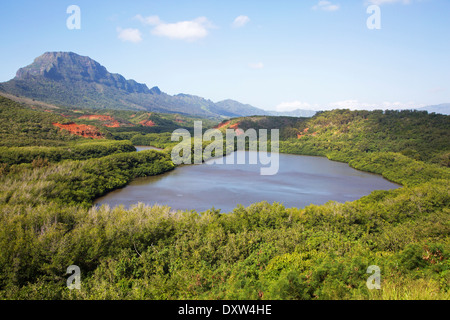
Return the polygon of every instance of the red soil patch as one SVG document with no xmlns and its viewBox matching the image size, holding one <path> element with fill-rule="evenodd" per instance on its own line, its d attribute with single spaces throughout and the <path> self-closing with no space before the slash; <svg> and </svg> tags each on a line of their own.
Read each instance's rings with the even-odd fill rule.
<svg viewBox="0 0 450 320">
<path fill-rule="evenodd" d="M 157 125 L 151 120 L 144 120 L 142 121 L 141 121 L 138 123 L 144 126 L 151 127 Z"/>
<path fill-rule="evenodd" d="M 229 126 L 229 129 L 234 129 L 237 136 L 244 134 L 244 131 L 238 127 L 240 123 L 238 122 L 234 124 Z M 223 128 L 224 127 L 230 124 L 231 121 L 227 121 L 215 127 L 217 129 Z"/>
<path fill-rule="evenodd" d="M 303 133 L 297 133 L 297 138 L 299 139 L 306 135 L 308 133 L 309 129 L 310 128 L 306 128 L 301 132 Z M 315 133 L 311 134 L 314 136 L 317 134 Z"/>
<path fill-rule="evenodd" d="M 175 119 L 175 122 L 182 123 L 186 122 L 185 121 L 180 119 Z"/>
<path fill-rule="evenodd" d="M 224 127 L 228 125 L 231 121 L 227 121 L 223 123 L 222 123 L 215 127 L 217 129 L 223 128 Z"/>
<path fill-rule="evenodd" d="M 84 115 L 79 117 L 79 119 L 97 120 L 106 121 L 114 121 L 116 120 L 112 117 L 107 115 Z"/>
<path fill-rule="evenodd" d="M 108 122 L 102 125 L 109 127 L 120 127 L 120 123 L 115 119 L 111 116 L 105 115 L 84 115 L 78 118 L 78 119 L 97 120 Z"/>
<path fill-rule="evenodd" d="M 240 123 L 239 122 L 232 125 L 229 126 L 230 129 L 238 129 L 238 127 Z"/>
<path fill-rule="evenodd" d="M 93 126 L 81 124 L 77 124 L 72 122 L 70 123 L 65 124 L 55 123 L 51 123 L 55 126 L 63 130 L 69 131 L 72 134 L 80 136 L 87 138 L 100 139 L 104 138 L 103 133 L 99 132 L 97 128 Z"/>
<path fill-rule="evenodd" d="M 110 127 L 115 128 L 120 127 L 120 123 L 117 121 L 113 121 L 113 122 L 106 124 L 103 125 L 106 127 Z"/>
</svg>

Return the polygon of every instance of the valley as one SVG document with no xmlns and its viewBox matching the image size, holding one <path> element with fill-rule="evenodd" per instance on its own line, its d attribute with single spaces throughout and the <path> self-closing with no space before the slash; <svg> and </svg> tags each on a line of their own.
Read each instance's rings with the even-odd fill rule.
<svg viewBox="0 0 450 320">
<path fill-rule="evenodd" d="M 359 110 L 337 109 L 292 116 L 265 114 L 262 110 L 230 100 L 219 103 L 191 95 L 170 95 L 109 72 L 94 60 L 71 53 L 43 54 L 32 64 L 19 70 L 15 78 L 0 84 L 0 292 L 0 299 L 28 300 L 147 299 L 160 300 L 207 299 L 220 300 L 271 300 L 450 299 L 450 192 L 450 119 L 448 115 L 415 110 Z M 191 136 L 198 120 L 202 123 L 201 133 L 214 128 L 226 140 L 226 129 L 237 134 L 249 129 L 269 131 L 269 142 L 275 129 L 279 138 L 280 171 L 274 176 L 259 175 L 259 166 L 177 165 L 171 155 L 178 142 L 172 135 L 179 128 Z M 66 268 L 77 265 L 83 273 L 81 290 L 70 290 L 66 285 Z M 202 151 L 214 141 L 204 139 L 199 143 L 189 137 L 186 142 L 194 163 L 209 162 L 209 158 L 195 152 L 198 146 Z M 381 291 L 367 288 L 367 268 L 372 265 L 380 266 L 383 281 Z M 249 142 L 242 151 L 234 139 L 231 148 L 224 148 L 216 157 L 231 157 L 234 151 L 250 154 Z"/>
<path fill-rule="evenodd" d="M 117 206 L 94 206 L 97 200 L 111 191 L 122 192 L 145 177 L 154 176 L 157 180 L 163 172 L 178 172 L 170 158 L 172 129 L 183 128 L 192 131 L 195 118 L 186 115 L 126 110 L 93 110 L 64 108 L 53 109 L 33 108 L 1 97 L 1 176 L 0 199 L 1 214 L 0 297 L 7 299 L 259 299 L 403 299 L 410 297 L 448 299 L 449 220 L 449 116 L 415 111 L 391 111 L 381 112 L 338 110 L 320 113 L 311 118 L 257 116 L 233 118 L 222 121 L 203 119 L 206 128 L 280 129 L 280 152 L 291 154 L 320 156 L 350 164 L 353 168 L 377 174 L 403 187 L 389 190 L 378 190 L 338 202 L 324 198 L 321 205 L 304 203 L 284 206 L 281 198 L 272 193 L 273 202 L 262 201 L 237 207 L 231 200 L 224 214 L 206 201 L 199 211 L 155 205 Z M 83 271 L 83 290 L 70 291 L 66 287 L 63 266 L 78 265 Z M 369 291 L 365 285 L 366 265 L 380 265 L 383 271 L 383 291 Z M 101 139 L 77 131 L 61 129 L 54 123 L 92 127 L 101 133 Z M 214 188 L 214 179 L 204 173 L 203 187 Z M 136 151 L 135 145 L 159 147 L 163 150 Z M 146 199 L 156 199 L 157 192 L 146 191 Z M 233 180 L 238 184 L 240 179 L 253 180 L 238 174 Z M 314 178 L 305 190 L 313 193 Z M 262 186 L 270 187 L 270 181 L 257 183 Z M 280 183 L 289 182 L 280 176 Z"/>
</svg>

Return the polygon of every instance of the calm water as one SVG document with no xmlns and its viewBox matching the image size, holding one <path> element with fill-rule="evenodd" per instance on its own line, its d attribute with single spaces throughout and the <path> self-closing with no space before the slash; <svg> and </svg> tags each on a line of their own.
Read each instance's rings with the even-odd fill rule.
<svg viewBox="0 0 450 320">
<path fill-rule="evenodd" d="M 147 150 L 163 150 L 163 149 L 152 146 L 135 146 L 137 152 Z"/>
<path fill-rule="evenodd" d="M 352 201 L 369 194 L 374 190 L 385 190 L 398 188 L 400 186 L 386 180 L 380 176 L 355 170 L 343 163 L 335 162 L 319 157 L 279 154 L 279 170 L 277 174 L 272 176 L 260 176 L 260 165 L 225 165 L 213 164 L 191 165 L 179 167 L 170 172 L 157 176 L 136 179 L 128 185 L 122 189 L 116 190 L 97 200 L 96 205 L 107 204 L 113 207 L 122 204 L 127 207 L 140 202 L 150 205 L 158 204 L 168 205 L 174 209 L 184 209 L 202 211 L 215 207 L 223 212 L 230 212 L 239 204 L 246 206 L 256 202 L 266 201 L 283 203 L 287 207 L 303 207 L 310 204 L 323 204 L 330 200 L 341 202 Z"/>
</svg>

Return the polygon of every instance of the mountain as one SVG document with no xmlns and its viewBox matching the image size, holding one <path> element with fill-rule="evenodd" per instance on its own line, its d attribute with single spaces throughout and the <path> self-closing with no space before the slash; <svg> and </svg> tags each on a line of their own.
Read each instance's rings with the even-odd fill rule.
<svg viewBox="0 0 450 320">
<path fill-rule="evenodd" d="M 225 110 L 230 114 L 230 118 L 231 117 L 250 116 L 255 115 L 269 115 L 271 111 L 266 111 L 252 106 L 248 104 L 244 104 L 234 100 L 228 99 L 229 100 L 224 100 L 216 103 L 216 105 Z"/>
<path fill-rule="evenodd" d="M 87 56 L 83 56 L 70 52 L 47 52 L 36 58 L 32 64 L 18 70 L 14 79 L 0 84 L 0 92 L 37 100 L 56 105 L 79 108 L 142 110 L 166 113 L 175 113 L 213 118 L 222 118 L 264 114 L 263 110 L 248 105 L 244 105 L 234 101 L 228 100 L 218 103 L 197 96 L 185 94 L 169 95 L 163 92 L 157 87 L 150 88 L 133 80 L 127 80 L 121 75 L 108 72 L 106 68 Z"/>
<path fill-rule="evenodd" d="M 450 103 L 446 103 L 446 104 L 433 105 L 420 108 L 417 110 L 426 111 L 430 113 L 435 112 L 433 113 L 438 113 L 446 115 L 450 115 Z"/>
<path fill-rule="evenodd" d="M 17 71 L 15 81 L 24 81 L 42 78 L 48 80 L 68 82 L 83 82 L 101 84 L 108 87 L 111 87 L 125 91 L 129 93 L 160 93 L 158 88 L 156 87 L 151 90 L 144 84 L 140 84 L 133 80 L 127 80 L 121 75 L 109 73 L 103 66 L 88 57 L 80 56 L 71 52 L 67 53 L 63 52 L 48 52 L 35 59 L 32 64 Z"/>
</svg>

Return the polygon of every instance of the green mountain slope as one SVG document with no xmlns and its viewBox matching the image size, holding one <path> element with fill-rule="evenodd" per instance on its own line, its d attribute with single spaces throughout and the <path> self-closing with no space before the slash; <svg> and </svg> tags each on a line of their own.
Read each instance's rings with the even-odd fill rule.
<svg viewBox="0 0 450 320">
<path fill-rule="evenodd" d="M 52 124 L 58 122 L 62 123 L 67 121 L 64 117 L 53 113 L 33 110 L 23 106 L 9 99 L 0 96 L 0 118 L 1 122 L 0 129 L 0 146 L 31 146 L 35 145 L 46 146 L 56 146 L 64 144 L 68 141 L 76 140 L 80 138 L 61 131 Z"/>
<path fill-rule="evenodd" d="M 438 114 L 429 114 L 425 111 L 413 111 L 409 110 L 397 111 L 364 111 L 335 110 L 318 113 L 312 118 L 279 117 L 261 116 L 236 118 L 222 123 L 222 130 L 236 125 L 244 130 L 251 128 L 260 129 L 280 129 L 280 148 L 282 152 L 327 156 L 336 160 L 349 162 L 356 154 L 378 152 L 397 152 L 413 159 L 435 163 L 445 166 L 450 166 L 450 116 Z"/>
<path fill-rule="evenodd" d="M 84 109 L 76 110 L 43 104 L 39 101 L 23 101 L 19 103 L 0 95 L 0 147 L 53 147 L 66 146 L 73 142 L 79 143 L 92 142 L 92 138 L 120 140 L 131 140 L 137 144 L 162 145 L 160 139 L 165 142 L 170 141 L 170 133 L 179 128 L 193 131 L 195 121 L 202 121 L 205 128 L 214 126 L 218 123 L 216 120 L 199 118 L 172 113 L 161 113 L 142 111 L 99 109 Z M 33 154 L 27 153 L 22 162 L 32 162 L 27 161 Z M 69 127 L 63 130 L 59 124 Z M 162 139 L 160 133 L 166 133 Z M 70 124 L 74 127 L 70 132 Z M 0 163 L 3 159 L 0 155 Z"/>
</svg>

